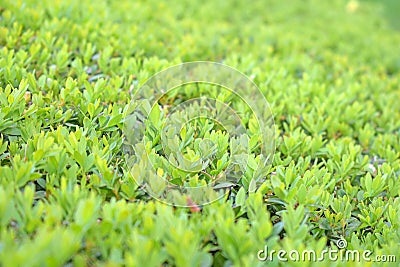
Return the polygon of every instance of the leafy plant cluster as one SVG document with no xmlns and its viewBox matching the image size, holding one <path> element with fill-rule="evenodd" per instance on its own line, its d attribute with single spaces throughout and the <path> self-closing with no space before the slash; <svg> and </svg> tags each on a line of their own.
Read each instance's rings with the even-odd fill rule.
<svg viewBox="0 0 400 267">
<path fill-rule="evenodd" d="M 343 237 L 348 243 L 347 249 L 372 250 L 374 255 L 384 254 L 400 256 L 400 178 L 400 56 L 398 49 L 400 34 L 384 16 L 383 3 L 339 0 L 331 1 L 253 1 L 251 5 L 240 1 L 79 1 L 4 1 L 0 2 L 0 266 L 264 266 L 256 254 L 267 245 L 269 249 L 300 250 L 335 248 L 335 241 Z M 232 96 L 219 94 L 207 87 L 190 90 L 182 88 L 162 99 L 149 120 L 146 143 L 141 147 L 157 163 L 156 172 L 148 172 L 145 163 L 128 168 L 123 148 L 124 140 L 123 128 L 131 99 L 136 91 L 150 76 L 167 67 L 193 60 L 208 60 L 220 62 L 236 68 L 250 77 L 266 97 L 274 114 L 276 151 L 271 162 L 258 173 L 251 172 L 261 159 L 257 156 L 259 131 L 248 112 L 250 108 L 232 100 L 232 108 L 241 113 L 248 140 L 232 139 L 221 125 L 206 119 L 193 121 L 169 137 L 161 128 L 171 107 L 205 92 L 227 99 Z M 208 182 L 214 176 L 224 176 L 231 152 L 242 147 L 236 154 L 246 156 L 248 169 L 230 187 L 228 195 L 211 205 L 175 208 L 151 199 L 136 182 L 142 175 L 153 181 L 155 190 L 164 176 L 176 184 Z M 274 262 L 269 265 L 315 265 L 311 262 Z M 192 170 L 190 176 L 171 167 L 171 163 Z M 187 114 L 177 112 L 172 119 L 183 120 Z M 339 266 L 350 263 L 326 261 L 326 265 Z M 265 178 L 262 184 L 251 182 L 255 176 Z M 178 150 L 186 152 L 184 159 L 173 154 Z M 162 150 L 163 138 L 170 141 Z M 205 138 L 213 142 L 200 142 Z"/>
</svg>

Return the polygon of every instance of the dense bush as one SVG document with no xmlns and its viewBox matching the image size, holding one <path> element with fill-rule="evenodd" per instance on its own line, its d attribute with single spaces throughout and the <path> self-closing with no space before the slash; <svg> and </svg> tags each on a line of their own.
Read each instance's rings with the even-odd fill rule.
<svg viewBox="0 0 400 267">
<path fill-rule="evenodd" d="M 269 249 L 321 250 L 335 246 L 336 239 L 343 238 L 348 242 L 347 249 L 372 250 L 374 255 L 384 254 L 400 256 L 400 104 L 400 33 L 396 30 L 395 17 L 385 18 L 394 7 L 373 1 L 251 1 L 109 1 L 15 1 L 1 0 L 0 8 L 0 266 L 58 266 L 62 265 L 151 266 L 169 265 L 184 266 L 254 266 L 266 264 L 257 259 L 257 252 L 267 245 Z M 241 179 L 224 199 L 198 208 L 175 208 L 151 199 L 137 185 L 123 157 L 123 125 L 127 105 L 134 91 L 156 72 L 183 61 L 210 60 L 229 65 L 248 75 L 259 87 L 271 105 L 276 127 L 276 152 L 271 165 L 262 174 L 268 179 L 255 190 L 249 179 Z M 275 260 L 271 265 L 308 265 L 300 262 L 281 263 Z M 217 175 L 224 171 L 216 166 L 209 169 Z M 343 265 L 347 263 L 326 261 L 326 265 Z M 179 94 L 169 104 L 179 101 Z"/>
</svg>

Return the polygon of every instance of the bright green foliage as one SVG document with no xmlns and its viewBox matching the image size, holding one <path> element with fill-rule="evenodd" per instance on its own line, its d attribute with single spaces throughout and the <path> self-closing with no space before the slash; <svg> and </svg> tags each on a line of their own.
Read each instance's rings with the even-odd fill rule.
<svg viewBox="0 0 400 267">
<path fill-rule="evenodd" d="M 398 21 L 399 6 L 393 1 L 285 1 L 100 1 L 17 1 L 1 0 L 0 9 L 0 266 L 262 266 L 267 263 L 257 260 L 257 252 L 267 246 L 271 249 L 321 250 L 334 246 L 336 239 L 345 238 L 348 249 L 371 250 L 374 254 L 397 255 L 396 267 L 400 260 L 400 63 Z M 272 163 L 256 174 L 252 168 L 261 160 L 257 155 L 257 131 L 251 118 L 244 122 L 249 132 L 249 167 L 224 199 L 197 209 L 175 208 L 153 200 L 138 187 L 134 180 L 149 174 L 154 192 L 163 187 L 159 177 L 169 177 L 172 183 L 181 184 L 189 177 L 173 168 L 159 151 L 162 138 L 170 140 L 166 148 L 171 154 L 170 160 L 194 170 L 189 182 L 198 183 L 209 178 L 201 176 L 200 157 L 208 161 L 207 174 L 223 176 L 228 160 L 228 151 L 242 146 L 241 140 L 230 139 L 213 121 L 200 120 L 184 128 L 177 140 L 162 136 L 159 129 L 166 115 L 165 108 L 199 93 L 184 89 L 160 102 L 162 112 L 155 111 L 150 117 L 146 145 L 140 149 L 148 152 L 157 166 L 157 173 L 146 173 L 146 166 L 138 164 L 128 170 L 123 153 L 123 126 L 127 105 L 136 89 L 152 75 L 165 68 L 183 61 L 208 60 L 225 63 L 248 75 L 259 87 L 271 105 L 276 125 L 276 151 Z M 270 266 L 304 266 L 316 264 L 273 261 Z M 244 114 L 249 110 L 232 101 L 232 107 Z M 199 142 L 204 136 L 214 141 L 215 147 Z M 173 158 L 173 151 L 185 151 L 185 158 Z M 266 177 L 265 182 L 259 186 L 253 181 L 256 176 Z M 327 266 L 342 266 L 346 262 L 326 262 Z"/>
</svg>

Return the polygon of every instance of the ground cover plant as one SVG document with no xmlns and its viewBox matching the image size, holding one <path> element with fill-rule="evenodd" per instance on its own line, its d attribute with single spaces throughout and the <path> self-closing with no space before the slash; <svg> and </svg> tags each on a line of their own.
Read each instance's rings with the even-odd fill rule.
<svg viewBox="0 0 400 267">
<path fill-rule="evenodd" d="M 398 266 L 400 259 L 400 104 L 400 35 L 397 14 L 400 10 L 396 1 L 251 1 L 108 1 L 16 1 L 0 0 L 0 266 L 263 266 L 267 264 L 273 266 Z M 143 164 L 128 166 L 123 151 L 127 110 L 135 91 L 157 72 L 180 62 L 207 60 L 226 64 L 244 73 L 257 85 L 268 101 L 275 121 L 275 155 L 261 172 L 246 171 L 229 189 L 228 194 L 210 205 L 193 205 L 189 208 L 170 206 L 155 200 L 143 191 L 136 181 L 146 172 Z M 204 85 L 191 89 L 184 88 L 160 101 L 161 113 L 151 118 L 143 149 L 157 159 L 156 173 L 145 173 L 157 188 L 160 177 L 168 176 L 176 184 L 185 183 L 186 177 L 167 166 L 165 159 L 191 168 L 192 180 L 207 180 L 203 173 L 223 177 L 235 144 L 218 124 L 203 118 L 188 125 L 183 134 L 165 148 L 172 157 L 160 152 L 164 136 L 160 128 L 170 107 L 192 97 L 207 92 L 222 96 Z M 313 250 L 319 255 L 324 249 L 371 251 L 371 261 L 311 260 L 261 260 L 259 252 L 267 247 L 269 251 Z M 249 134 L 249 165 L 259 164 L 257 131 L 253 129 L 251 116 L 243 123 Z M 205 137 L 214 140 L 219 146 L 212 149 L 198 140 Z M 249 109 L 232 100 L 232 108 L 246 115 Z M 206 169 L 193 164 L 205 154 L 209 163 Z M 186 150 L 186 159 L 174 158 L 173 151 Z M 378 262 L 377 255 L 387 255 L 385 262 Z M 262 183 L 252 182 L 256 176 L 264 178 Z"/>
</svg>

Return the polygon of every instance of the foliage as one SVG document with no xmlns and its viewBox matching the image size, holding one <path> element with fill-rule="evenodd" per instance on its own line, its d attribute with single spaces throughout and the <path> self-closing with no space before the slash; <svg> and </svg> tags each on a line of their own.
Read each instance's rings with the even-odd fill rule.
<svg viewBox="0 0 400 267">
<path fill-rule="evenodd" d="M 250 5 L 244 1 L 48 1 L 14 1 L 2 0 L 0 7 L 0 266 L 119 266 L 260 266 L 266 264 L 257 260 L 257 252 L 266 245 L 271 249 L 322 250 L 333 245 L 338 238 L 346 239 L 349 249 L 372 250 L 374 254 L 392 254 L 400 261 L 400 178 L 400 56 L 398 48 L 400 34 L 391 26 L 393 18 L 385 19 L 382 5 L 374 1 L 362 2 L 338 0 L 332 1 L 253 1 Z M 251 183 L 254 173 L 246 171 L 238 184 L 233 185 L 228 196 L 215 203 L 195 208 L 175 208 L 153 200 L 141 190 L 134 181 L 144 174 L 144 166 L 136 165 L 128 171 L 123 154 L 123 125 L 129 101 L 137 88 L 158 71 L 182 61 L 209 60 L 225 63 L 245 73 L 257 84 L 270 103 L 276 126 L 276 152 L 271 165 L 263 169 L 264 183 L 257 188 Z M 174 159 L 200 173 L 197 165 L 192 165 L 204 154 L 210 162 L 206 170 L 213 175 L 223 175 L 232 141 L 211 121 L 201 120 L 186 128 L 179 139 L 171 141 L 167 148 L 171 154 L 176 148 L 187 151 L 187 159 Z M 155 183 L 159 180 L 157 176 L 170 175 L 177 184 L 183 183 L 184 175 L 172 171 L 158 150 L 162 137 L 159 128 L 165 118 L 163 112 L 151 118 L 147 149 L 158 159 L 158 174 L 153 174 Z M 192 97 L 193 91 L 187 90 L 185 94 L 172 95 L 161 107 L 166 107 Z M 250 139 L 250 164 L 258 164 L 256 139 Z M 215 147 L 200 146 L 198 139 L 206 136 L 219 145 Z M 234 108 L 245 114 L 247 109 L 233 103 Z M 251 118 L 246 124 L 252 137 Z M 271 266 L 279 266 L 285 263 L 274 261 Z M 333 265 L 346 264 L 342 262 L 327 262 Z M 295 266 L 305 263 L 288 262 Z"/>
</svg>

